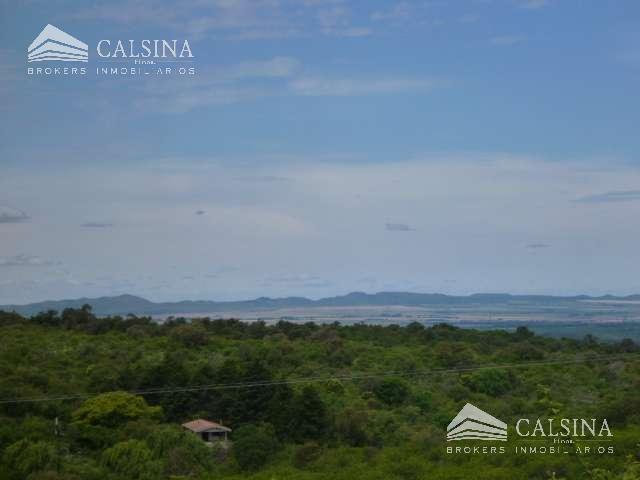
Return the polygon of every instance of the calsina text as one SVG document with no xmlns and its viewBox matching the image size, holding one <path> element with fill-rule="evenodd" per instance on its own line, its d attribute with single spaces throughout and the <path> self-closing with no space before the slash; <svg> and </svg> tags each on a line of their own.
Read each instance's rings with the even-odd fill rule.
<svg viewBox="0 0 640 480">
<path fill-rule="evenodd" d="M 601 437 L 605 436 L 609 437 L 613 436 L 606 419 L 604 419 L 598 424 L 596 419 L 574 419 L 563 418 L 559 420 L 551 418 L 544 422 L 539 418 L 534 422 L 528 419 L 519 419 L 516 424 L 516 430 L 519 435 L 525 437 L 533 437 L 537 436 L 546 437 L 559 437 L 577 436 L 584 437 L 589 435 Z"/>
<path fill-rule="evenodd" d="M 175 58 L 194 58 L 187 39 L 183 40 L 180 47 L 178 40 L 143 40 L 139 41 L 129 40 L 124 41 L 118 40 L 113 44 L 111 40 L 103 39 L 98 42 L 97 47 L 97 52 L 100 57 L 107 58 L 166 58 L 170 57 Z"/>
</svg>

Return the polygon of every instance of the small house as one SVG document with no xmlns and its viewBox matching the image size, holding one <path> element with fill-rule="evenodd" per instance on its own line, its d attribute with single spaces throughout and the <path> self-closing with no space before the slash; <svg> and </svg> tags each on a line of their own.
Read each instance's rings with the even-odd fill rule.
<svg viewBox="0 0 640 480">
<path fill-rule="evenodd" d="M 201 439 L 206 442 L 227 441 L 227 436 L 232 430 L 225 426 L 218 423 L 203 419 L 196 419 L 182 424 L 182 427 L 200 436 Z"/>
</svg>

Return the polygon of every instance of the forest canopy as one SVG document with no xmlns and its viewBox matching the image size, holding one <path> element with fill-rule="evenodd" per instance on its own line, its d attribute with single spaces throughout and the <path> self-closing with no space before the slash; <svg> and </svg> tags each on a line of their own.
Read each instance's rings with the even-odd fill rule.
<svg viewBox="0 0 640 480">
<path fill-rule="evenodd" d="M 637 344 L 630 340 L 606 344 L 590 336 L 583 340 L 542 338 L 523 326 L 513 331 L 480 331 L 441 324 L 429 327 L 417 323 L 401 326 L 247 322 L 231 319 L 197 319 L 171 318 L 161 323 L 138 316 L 96 318 L 89 307 L 44 312 L 30 318 L 0 311 L 0 417 L 0 480 L 52 480 L 208 478 L 392 479 L 451 478 L 521 479 L 577 478 L 640 479 L 640 367 Z M 445 449 L 446 426 L 466 402 L 485 407 L 508 423 L 519 416 L 607 418 L 615 436 L 615 451 L 612 455 L 519 457 L 508 454 L 494 457 L 447 455 Z M 196 418 L 210 419 L 232 429 L 228 442 L 207 443 L 180 425 Z"/>
</svg>

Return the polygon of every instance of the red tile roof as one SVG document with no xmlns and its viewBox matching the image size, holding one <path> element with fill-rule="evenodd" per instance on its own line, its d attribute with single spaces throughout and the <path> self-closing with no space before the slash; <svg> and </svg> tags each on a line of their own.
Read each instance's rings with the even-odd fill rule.
<svg viewBox="0 0 640 480">
<path fill-rule="evenodd" d="M 192 421 L 182 424 L 183 427 L 194 432 L 198 433 L 211 430 L 231 432 L 231 429 L 218 423 L 209 421 L 204 419 L 197 419 Z"/>
</svg>

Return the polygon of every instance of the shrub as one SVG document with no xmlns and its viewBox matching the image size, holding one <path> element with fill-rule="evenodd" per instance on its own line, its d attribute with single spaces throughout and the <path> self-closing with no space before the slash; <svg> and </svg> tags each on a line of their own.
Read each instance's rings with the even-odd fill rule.
<svg viewBox="0 0 640 480">
<path fill-rule="evenodd" d="M 194 324 L 178 325 L 172 329 L 170 334 L 172 338 L 186 347 L 194 347 L 206 345 L 208 342 L 208 336 L 206 330 L 200 325 Z"/>
<path fill-rule="evenodd" d="M 367 424 L 367 416 L 366 412 L 359 409 L 348 408 L 339 415 L 336 420 L 336 430 L 341 439 L 351 446 L 362 446 L 366 444 L 368 439 L 365 427 Z"/>
<path fill-rule="evenodd" d="M 234 441 L 233 451 L 237 462 L 242 470 L 257 470 L 268 462 L 277 449 L 278 444 L 273 426 L 270 424 L 264 423 L 256 425 L 249 424 L 241 427 L 236 430 L 233 437 Z"/>
<path fill-rule="evenodd" d="M 430 393 L 426 391 L 419 393 L 415 395 L 414 400 L 416 406 L 420 409 L 421 413 L 428 413 L 432 410 L 433 402 L 432 397 Z"/>
<path fill-rule="evenodd" d="M 108 427 L 115 427 L 132 420 L 147 418 L 159 419 L 162 415 L 162 409 L 159 407 L 148 406 L 145 400 L 141 397 L 124 392 L 110 392 L 89 399 L 78 409 L 73 414 L 74 421 L 83 424 Z"/>
<path fill-rule="evenodd" d="M 408 397 L 410 392 L 408 387 L 405 382 L 399 379 L 385 379 L 374 387 L 374 393 L 379 400 L 390 406 L 395 406 L 403 404 Z"/>
<path fill-rule="evenodd" d="M 315 442 L 306 442 L 305 444 L 297 448 L 294 453 L 293 459 L 293 463 L 295 467 L 300 469 L 304 468 L 311 463 L 317 459 L 318 459 L 322 451 L 320 446 Z"/>
<path fill-rule="evenodd" d="M 472 364 L 474 359 L 473 353 L 471 352 L 466 344 L 462 342 L 442 342 L 435 349 L 435 354 L 438 364 L 445 368 L 464 366 L 468 366 Z"/>
<path fill-rule="evenodd" d="M 129 479 L 144 480 L 153 480 L 161 476 L 162 468 L 161 463 L 154 459 L 152 452 L 144 441 L 137 440 L 128 440 L 117 444 L 103 452 L 102 457 L 103 464 L 112 471 Z"/>
<path fill-rule="evenodd" d="M 26 439 L 23 439 L 7 447 L 4 454 L 4 463 L 10 467 L 10 471 L 14 478 L 18 479 L 25 478 L 35 472 L 46 470 L 52 470 L 56 471 L 59 467 L 60 459 L 55 446 L 49 443 L 41 441 L 37 442 L 32 442 Z"/>
<path fill-rule="evenodd" d="M 168 475 L 195 475 L 211 467 L 212 463 L 212 452 L 201 440 L 191 433 L 184 431 L 181 427 L 170 425 L 164 425 L 155 429 L 149 436 L 146 441 L 154 456 L 165 460 L 165 473 Z"/>
<path fill-rule="evenodd" d="M 465 385 L 473 391 L 496 397 L 504 394 L 513 388 L 516 382 L 516 378 L 512 372 L 498 369 L 489 369 L 487 370 L 482 370 L 463 376 L 462 381 Z"/>
<path fill-rule="evenodd" d="M 291 437 L 298 441 L 319 439 L 325 436 L 327 432 L 328 420 L 325 406 L 316 389 L 311 386 L 305 386 L 301 392 L 295 396 L 292 402 L 291 415 L 291 419 L 289 427 Z"/>
<path fill-rule="evenodd" d="M 540 360 L 544 359 L 545 355 L 543 351 L 527 342 L 522 343 L 514 346 L 510 349 L 509 356 L 513 359 L 519 361 L 531 361 Z"/>
</svg>

